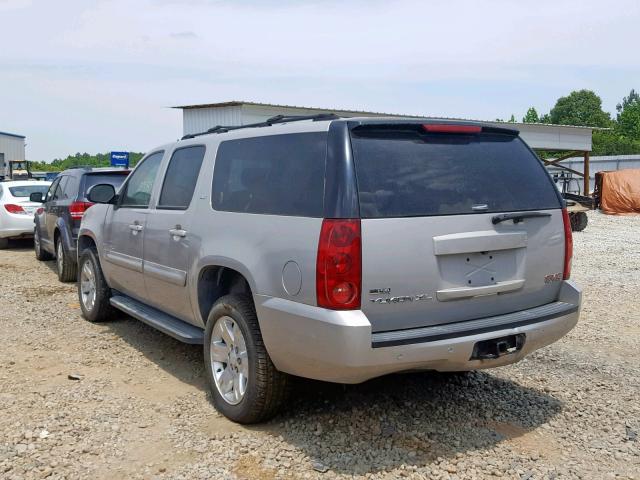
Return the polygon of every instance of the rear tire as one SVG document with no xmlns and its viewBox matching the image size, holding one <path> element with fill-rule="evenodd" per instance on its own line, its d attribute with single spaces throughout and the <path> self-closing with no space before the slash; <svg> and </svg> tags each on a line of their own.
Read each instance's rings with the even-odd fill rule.
<svg viewBox="0 0 640 480">
<path fill-rule="evenodd" d="M 111 290 L 104 277 L 95 248 L 91 247 L 83 251 L 80 257 L 78 268 L 78 294 L 81 310 L 84 318 L 89 321 L 95 323 L 106 321 L 112 317 L 116 310 L 110 305 Z M 94 300 L 90 301 L 92 297 L 91 292 Z"/>
<path fill-rule="evenodd" d="M 8 248 L 8 246 L 9 240 L 6 238 L 0 238 L 0 250 Z"/>
<path fill-rule="evenodd" d="M 231 294 L 221 298 L 214 304 L 208 317 L 205 333 L 204 354 L 205 366 L 214 405 L 218 411 L 233 421 L 245 424 L 257 423 L 268 420 L 277 414 L 288 393 L 289 376 L 277 370 L 269 357 L 262 338 L 253 302 L 250 295 L 242 294 Z"/>
<path fill-rule="evenodd" d="M 56 244 L 56 264 L 58 277 L 61 282 L 71 282 L 77 280 L 77 265 L 73 258 L 71 258 L 65 250 L 63 241 L 59 238 Z"/>
<path fill-rule="evenodd" d="M 35 255 L 37 260 L 41 261 L 52 260 L 52 255 L 43 249 L 38 228 L 36 227 L 34 230 L 34 240 L 33 238 L 34 245 L 34 249 Z"/>
<path fill-rule="evenodd" d="M 588 217 L 586 212 L 577 212 L 573 213 L 570 213 L 570 219 L 571 223 L 572 231 L 583 231 L 587 227 L 588 221 Z"/>
</svg>

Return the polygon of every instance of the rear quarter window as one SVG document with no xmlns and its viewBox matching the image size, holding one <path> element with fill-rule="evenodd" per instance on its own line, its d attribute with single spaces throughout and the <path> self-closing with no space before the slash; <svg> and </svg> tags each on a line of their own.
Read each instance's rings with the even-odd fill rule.
<svg viewBox="0 0 640 480">
<path fill-rule="evenodd" d="M 220 211 L 310 217 L 323 217 L 324 178 L 325 172 L 327 133 L 315 133 L 286 134 L 225 141 L 219 145 L 215 163 L 212 190 L 212 202 L 213 208 Z"/>
<path fill-rule="evenodd" d="M 555 209 L 561 206 L 555 187 L 538 159 L 516 135 L 484 133 L 473 135 L 419 133 L 414 131 L 390 131 L 370 129 L 352 131 L 352 143 L 359 195 L 360 209 L 362 218 L 451 215 L 513 211 Z"/>
</svg>

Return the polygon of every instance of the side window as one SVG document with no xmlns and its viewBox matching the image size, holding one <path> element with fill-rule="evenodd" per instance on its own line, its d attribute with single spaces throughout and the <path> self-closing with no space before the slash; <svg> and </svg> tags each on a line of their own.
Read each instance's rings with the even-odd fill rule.
<svg viewBox="0 0 640 480">
<path fill-rule="evenodd" d="M 322 217 L 323 211 L 324 183 L 327 133 L 303 133 L 267 136 L 221 142 L 216 157 L 212 190 L 212 204 L 215 209 L 221 211 L 309 217 Z"/>
<path fill-rule="evenodd" d="M 70 199 L 75 199 L 77 195 L 79 182 L 78 177 L 74 176 L 68 176 L 67 179 L 66 184 L 63 185 L 62 190 L 62 196 L 61 198 L 65 200 Z"/>
<path fill-rule="evenodd" d="M 69 177 L 67 176 L 62 176 L 53 194 L 52 200 L 60 200 L 62 199 L 63 191 L 65 184 L 66 184 Z"/>
<path fill-rule="evenodd" d="M 129 177 L 122 193 L 122 199 L 119 206 L 126 207 L 135 207 L 144 208 L 148 207 L 156 175 L 163 156 L 163 152 L 156 152 L 144 159 Z"/>
<path fill-rule="evenodd" d="M 59 184 L 62 178 L 63 177 L 59 177 L 54 180 L 54 182 L 50 185 L 49 190 L 48 190 L 44 200 L 45 202 L 50 201 L 53 199 L 54 193 L 58 187 Z"/>
<path fill-rule="evenodd" d="M 205 153 L 205 146 L 194 146 L 179 149 L 174 152 L 168 166 L 158 204 L 158 208 L 171 209 L 187 209 L 191 201 Z"/>
</svg>

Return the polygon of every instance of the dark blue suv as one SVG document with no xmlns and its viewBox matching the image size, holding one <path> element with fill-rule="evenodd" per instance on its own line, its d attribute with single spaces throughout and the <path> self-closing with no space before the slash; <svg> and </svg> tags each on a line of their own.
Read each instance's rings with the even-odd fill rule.
<svg viewBox="0 0 640 480">
<path fill-rule="evenodd" d="M 39 194 L 32 195 L 31 201 L 42 201 L 42 207 L 38 208 L 35 215 L 34 247 L 37 260 L 48 260 L 55 257 L 58 276 L 61 282 L 76 281 L 77 271 L 77 264 L 76 243 L 81 220 L 86 210 L 92 205 L 87 198 L 87 193 L 94 185 L 107 183 L 113 185 L 117 191 L 129 173 L 128 169 L 79 167 L 62 171 L 51 185 L 44 198 Z"/>
</svg>

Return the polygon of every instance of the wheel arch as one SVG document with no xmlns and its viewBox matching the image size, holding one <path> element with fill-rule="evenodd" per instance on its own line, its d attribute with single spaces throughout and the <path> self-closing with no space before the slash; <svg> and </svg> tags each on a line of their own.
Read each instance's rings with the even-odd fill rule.
<svg viewBox="0 0 640 480">
<path fill-rule="evenodd" d="M 227 259 L 209 259 L 209 261 L 203 263 L 198 267 L 198 271 L 196 279 L 196 286 L 197 312 L 204 326 L 209 313 L 215 301 L 225 295 L 235 293 L 245 293 L 252 296 L 256 292 L 254 280 L 246 267 L 238 262 Z"/>
</svg>

